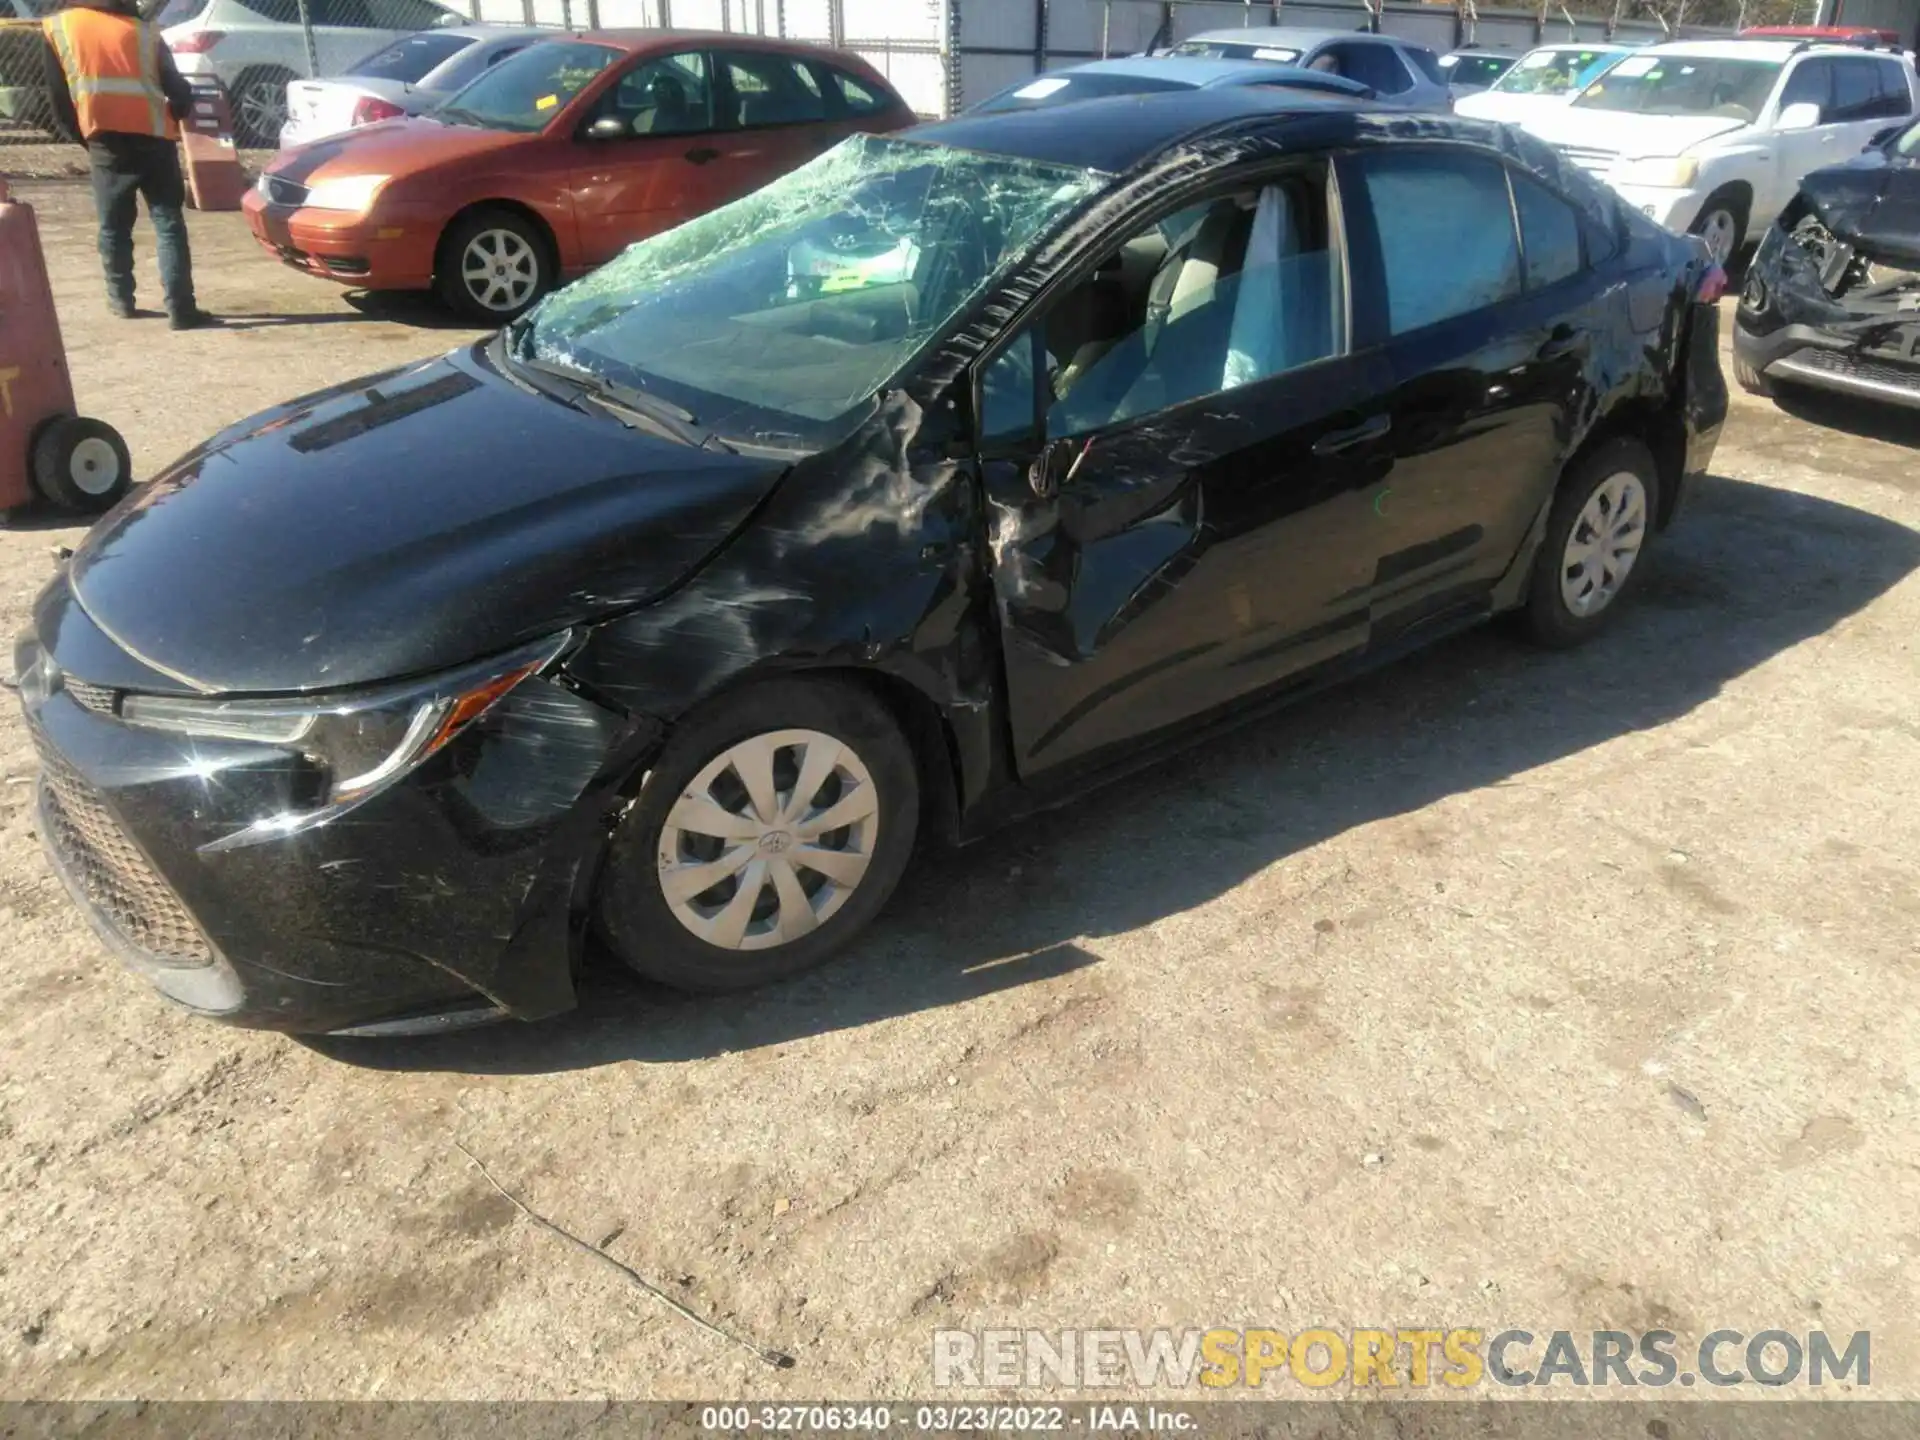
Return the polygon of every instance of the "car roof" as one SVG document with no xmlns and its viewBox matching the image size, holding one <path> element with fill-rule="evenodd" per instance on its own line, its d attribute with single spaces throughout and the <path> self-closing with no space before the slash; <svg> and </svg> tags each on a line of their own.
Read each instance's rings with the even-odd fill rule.
<svg viewBox="0 0 1920 1440">
<path fill-rule="evenodd" d="M 684 42 L 711 44 L 733 50 L 749 50 L 806 56 L 835 55 L 840 53 L 814 43 L 746 33 L 687 29 L 657 29 L 617 28 L 569 32 L 557 31 L 554 35 L 613 46 L 631 52 L 665 49 Z"/>
<path fill-rule="evenodd" d="M 1393 38 L 1362 31 L 1321 29 L 1281 26 L 1257 26 L 1203 31 L 1183 38 L 1190 41 L 1204 41 L 1218 43 L 1242 43 L 1268 47 L 1306 49 L 1332 40 L 1374 40 L 1387 41 Z"/>
<path fill-rule="evenodd" d="M 1445 52 L 1451 56 L 1505 59 L 1518 59 L 1523 52 L 1507 48 L 1487 46 L 1464 46 Z"/>
<path fill-rule="evenodd" d="M 501 40 L 519 37 L 529 37 L 534 40 L 569 37 L 569 32 L 559 27 L 477 23 L 452 26 L 436 26 L 427 30 L 410 32 L 400 37 L 404 40 L 424 35 L 445 34 L 457 35 L 480 41 Z"/>
<path fill-rule="evenodd" d="M 1245 120 L 1331 112 L 1369 111 L 1405 116 L 1369 100 L 1264 87 L 1224 85 L 1093 99 L 1069 105 L 960 116 L 917 126 L 905 133 L 909 138 L 982 152 L 1119 174 L 1184 140 Z"/>
<path fill-rule="evenodd" d="M 1832 46 L 1808 46 L 1803 40 L 1729 39 L 1718 40 L 1687 40 L 1663 43 L 1643 48 L 1639 53 L 1655 57 L 1669 55 L 1703 58 L 1769 60 L 1782 61 L 1809 48 L 1859 52 L 1858 47 Z"/>
<path fill-rule="evenodd" d="M 1088 74 L 1175 80 L 1197 87 L 1276 81 L 1275 62 L 1169 55 L 1151 57 L 1141 56 L 1093 61 L 1047 72 L 1038 79 Z"/>
</svg>

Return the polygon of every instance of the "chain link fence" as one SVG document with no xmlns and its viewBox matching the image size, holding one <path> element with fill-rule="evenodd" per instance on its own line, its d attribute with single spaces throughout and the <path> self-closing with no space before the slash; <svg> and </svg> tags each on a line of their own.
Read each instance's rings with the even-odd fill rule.
<svg viewBox="0 0 1920 1440">
<path fill-rule="evenodd" d="M 795 38 L 854 51 L 871 61 L 922 115 L 945 115 L 1041 70 L 1111 54 L 1132 53 L 1203 30 L 1243 24 L 1291 24 L 1337 29 L 1373 29 L 1418 40 L 1440 52 L 1470 42 L 1522 48 L 1548 40 L 1728 33 L 1740 25 L 1816 22 L 1823 0 L 1542 0 L 1525 8 L 1483 7 L 1474 0 L 1096 0 L 152 0 L 147 12 L 164 27 L 178 67 L 191 78 L 217 80 L 231 99 L 238 141 L 246 148 L 275 147 L 286 112 L 289 81 L 340 75 L 401 38 L 468 23 L 564 29 L 678 28 Z M 46 83 L 48 51 L 38 18 L 61 0 L 0 0 L 0 145 L 50 145 L 74 139 L 57 118 Z"/>
</svg>

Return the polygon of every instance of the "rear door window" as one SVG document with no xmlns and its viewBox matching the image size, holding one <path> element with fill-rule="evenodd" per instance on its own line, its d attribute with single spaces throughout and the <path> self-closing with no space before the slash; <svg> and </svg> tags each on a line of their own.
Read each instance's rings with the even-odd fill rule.
<svg viewBox="0 0 1920 1440">
<path fill-rule="evenodd" d="M 818 80 L 808 65 L 787 56 L 723 51 L 716 57 L 730 94 L 730 113 L 724 118 L 741 128 L 823 122 L 827 117 L 826 100 Z"/>
<path fill-rule="evenodd" d="M 1828 118 L 1837 123 L 1870 120 L 1878 110 L 1879 100 L 1877 67 L 1873 61 L 1864 58 L 1833 61 L 1834 102 Z"/>
<path fill-rule="evenodd" d="M 1372 233 L 1371 284 L 1381 290 L 1369 303 L 1389 335 L 1397 336 L 1508 300 L 1522 292 L 1522 265 L 1505 167 L 1489 158 L 1428 147 L 1408 147 L 1360 152 L 1353 161 Z M 1369 279 L 1362 271 L 1362 254 L 1355 253 L 1356 325 Z"/>
<path fill-rule="evenodd" d="M 1579 217 L 1571 207 L 1540 184 L 1518 173 L 1510 174 L 1524 255 L 1524 276 L 1528 289 L 1541 289 L 1571 277 L 1582 269 L 1581 227 Z"/>
</svg>

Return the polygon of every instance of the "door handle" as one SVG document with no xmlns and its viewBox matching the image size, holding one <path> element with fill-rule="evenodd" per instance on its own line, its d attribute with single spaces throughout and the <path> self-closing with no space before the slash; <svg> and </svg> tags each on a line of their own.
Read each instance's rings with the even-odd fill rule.
<svg viewBox="0 0 1920 1440">
<path fill-rule="evenodd" d="M 716 159 L 720 158 L 721 152 L 715 148 L 707 147 L 696 147 L 686 153 L 685 159 L 696 165 L 704 165 Z"/>
<path fill-rule="evenodd" d="M 1353 427 L 1329 432 L 1318 438 L 1312 446 L 1314 455 L 1323 457 L 1337 455 L 1383 437 L 1391 430 L 1391 417 L 1383 414 L 1373 416 Z"/>
<path fill-rule="evenodd" d="M 1082 447 L 1067 439 L 1056 439 L 1048 443 L 1030 465 L 1028 473 L 1029 485 L 1036 498 L 1046 500 L 1053 498 L 1065 480 L 1070 480 L 1093 443 L 1090 437 Z"/>
<path fill-rule="evenodd" d="M 1536 353 L 1540 360 L 1553 359 L 1583 351 L 1587 343 L 1584 334 L 1567 325 L 1556 325 Z"/>
</svg>

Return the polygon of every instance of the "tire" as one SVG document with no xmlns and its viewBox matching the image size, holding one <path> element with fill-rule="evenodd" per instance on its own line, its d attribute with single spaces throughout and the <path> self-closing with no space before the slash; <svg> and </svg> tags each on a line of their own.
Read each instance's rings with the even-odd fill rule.
<svg viewBox="0 0 1920 1440">
<path fill-rule="evenodd" d="M 505 208 L 485 208 L 459 216 L 444 235 L 436 264 L 435 288 L 444 304 L 464 318 L 481 325 L 500 326 L 518 317 L 554 287 L 555 266 L 547 235 L 529 218 Z"/>
<path fill-rule="evenodd" d="M 230 95 L 235 141 L 241 149 L 278 149 L 280 133 L 288 118 L 286 87 L 296 76 L 282 67 L 266 66 L 242 70 Z"/>
<path fill-rule="evenodd" d="M 1581 459 L 1563 476 L 1536 561 L 1523 614 L 1525 629 L 1535 642 L 1553 648 L 1569 648 L 1591 639 L 1609 624 L 1646 569 L 1646 549 L 1660 492 L 1654 458 L 1642 442 L 1626 438 L 1609 441 Z M 1622 572 L 1601 566 L 1596 576 L 1591 559 L 1575 567 L 1572 548 L 1593 536 L 1596 511 L 1603 522 L 1609 512 L 1622 517 L 1619 529 L 1598 532 L 1619 541 L 1633 535 L 1633 545 Z M 1614 498 L 1600 500 L 1603 490 Z"/>
<path fill-rule="evenodd" d="M 1721 237 L 1725 237 L 1725 253 L 1714 255 L 1715 262 L 1725 269 L 1730 268 L 1745 244 L 1750 203 L 1737 191 L 1724 188 L 1710 195 L 1689 228 L 1689 233 L 1707 239 L 1710 251 L 1714 251 Z"/>
<path fill-rule="evenodd" d="M 624 963 L 642 976 L 688 992 L 723 993 L 747 989 L 811 969 L 843 949 L 882 908 L 899 882 L 912 852 L 919 813 L 919 780 L 912 749 L 884 707 L 858 686 L 838 680 L 777 680 L 753 686 L 725 697 L 681 726 L 667 745 L 611 841 L 595 907 L 601 933 Z M 844 806 L 850 823 L 810 838 L 802 821 L 765 827 L 742 776 L 754 766 L 755 750 L 769 758 L 762 786 L 785 817 L 809 760 L 832 765 L 812 788 L 816 816 Z M 683 885 L 715 877 L 710 889 L 668 897 L 674 873 L 686 872 Z M 846 884 L 808 866 L 803 855 L 837 855 L 832 868 Z M 696 828 L 703 823 L 727 830 L 725 838 Z M 799 887 L 783 884 L 779 866 Z"/>
<path fill-rule="evenodd" d="M 109 509 L 128 493 L 133 482 L 128 447 L 118 432 L 102 421 L 66 415 L 47 422 L 35 436 L 32 446 L 32 471 L 35 488 L 50 502 L 62 509 L 79 514 L 99 514 Z"/>
<path fill-rule="evenodd" d="M 1742 389 L 1759 397 L 1770 398 L 1775 394 L 1772 382 L 1766 377 L 1752 368 L 1736 351 L 1733 360 L 1733 371 L 1735 379 Z"/>
</svg>

